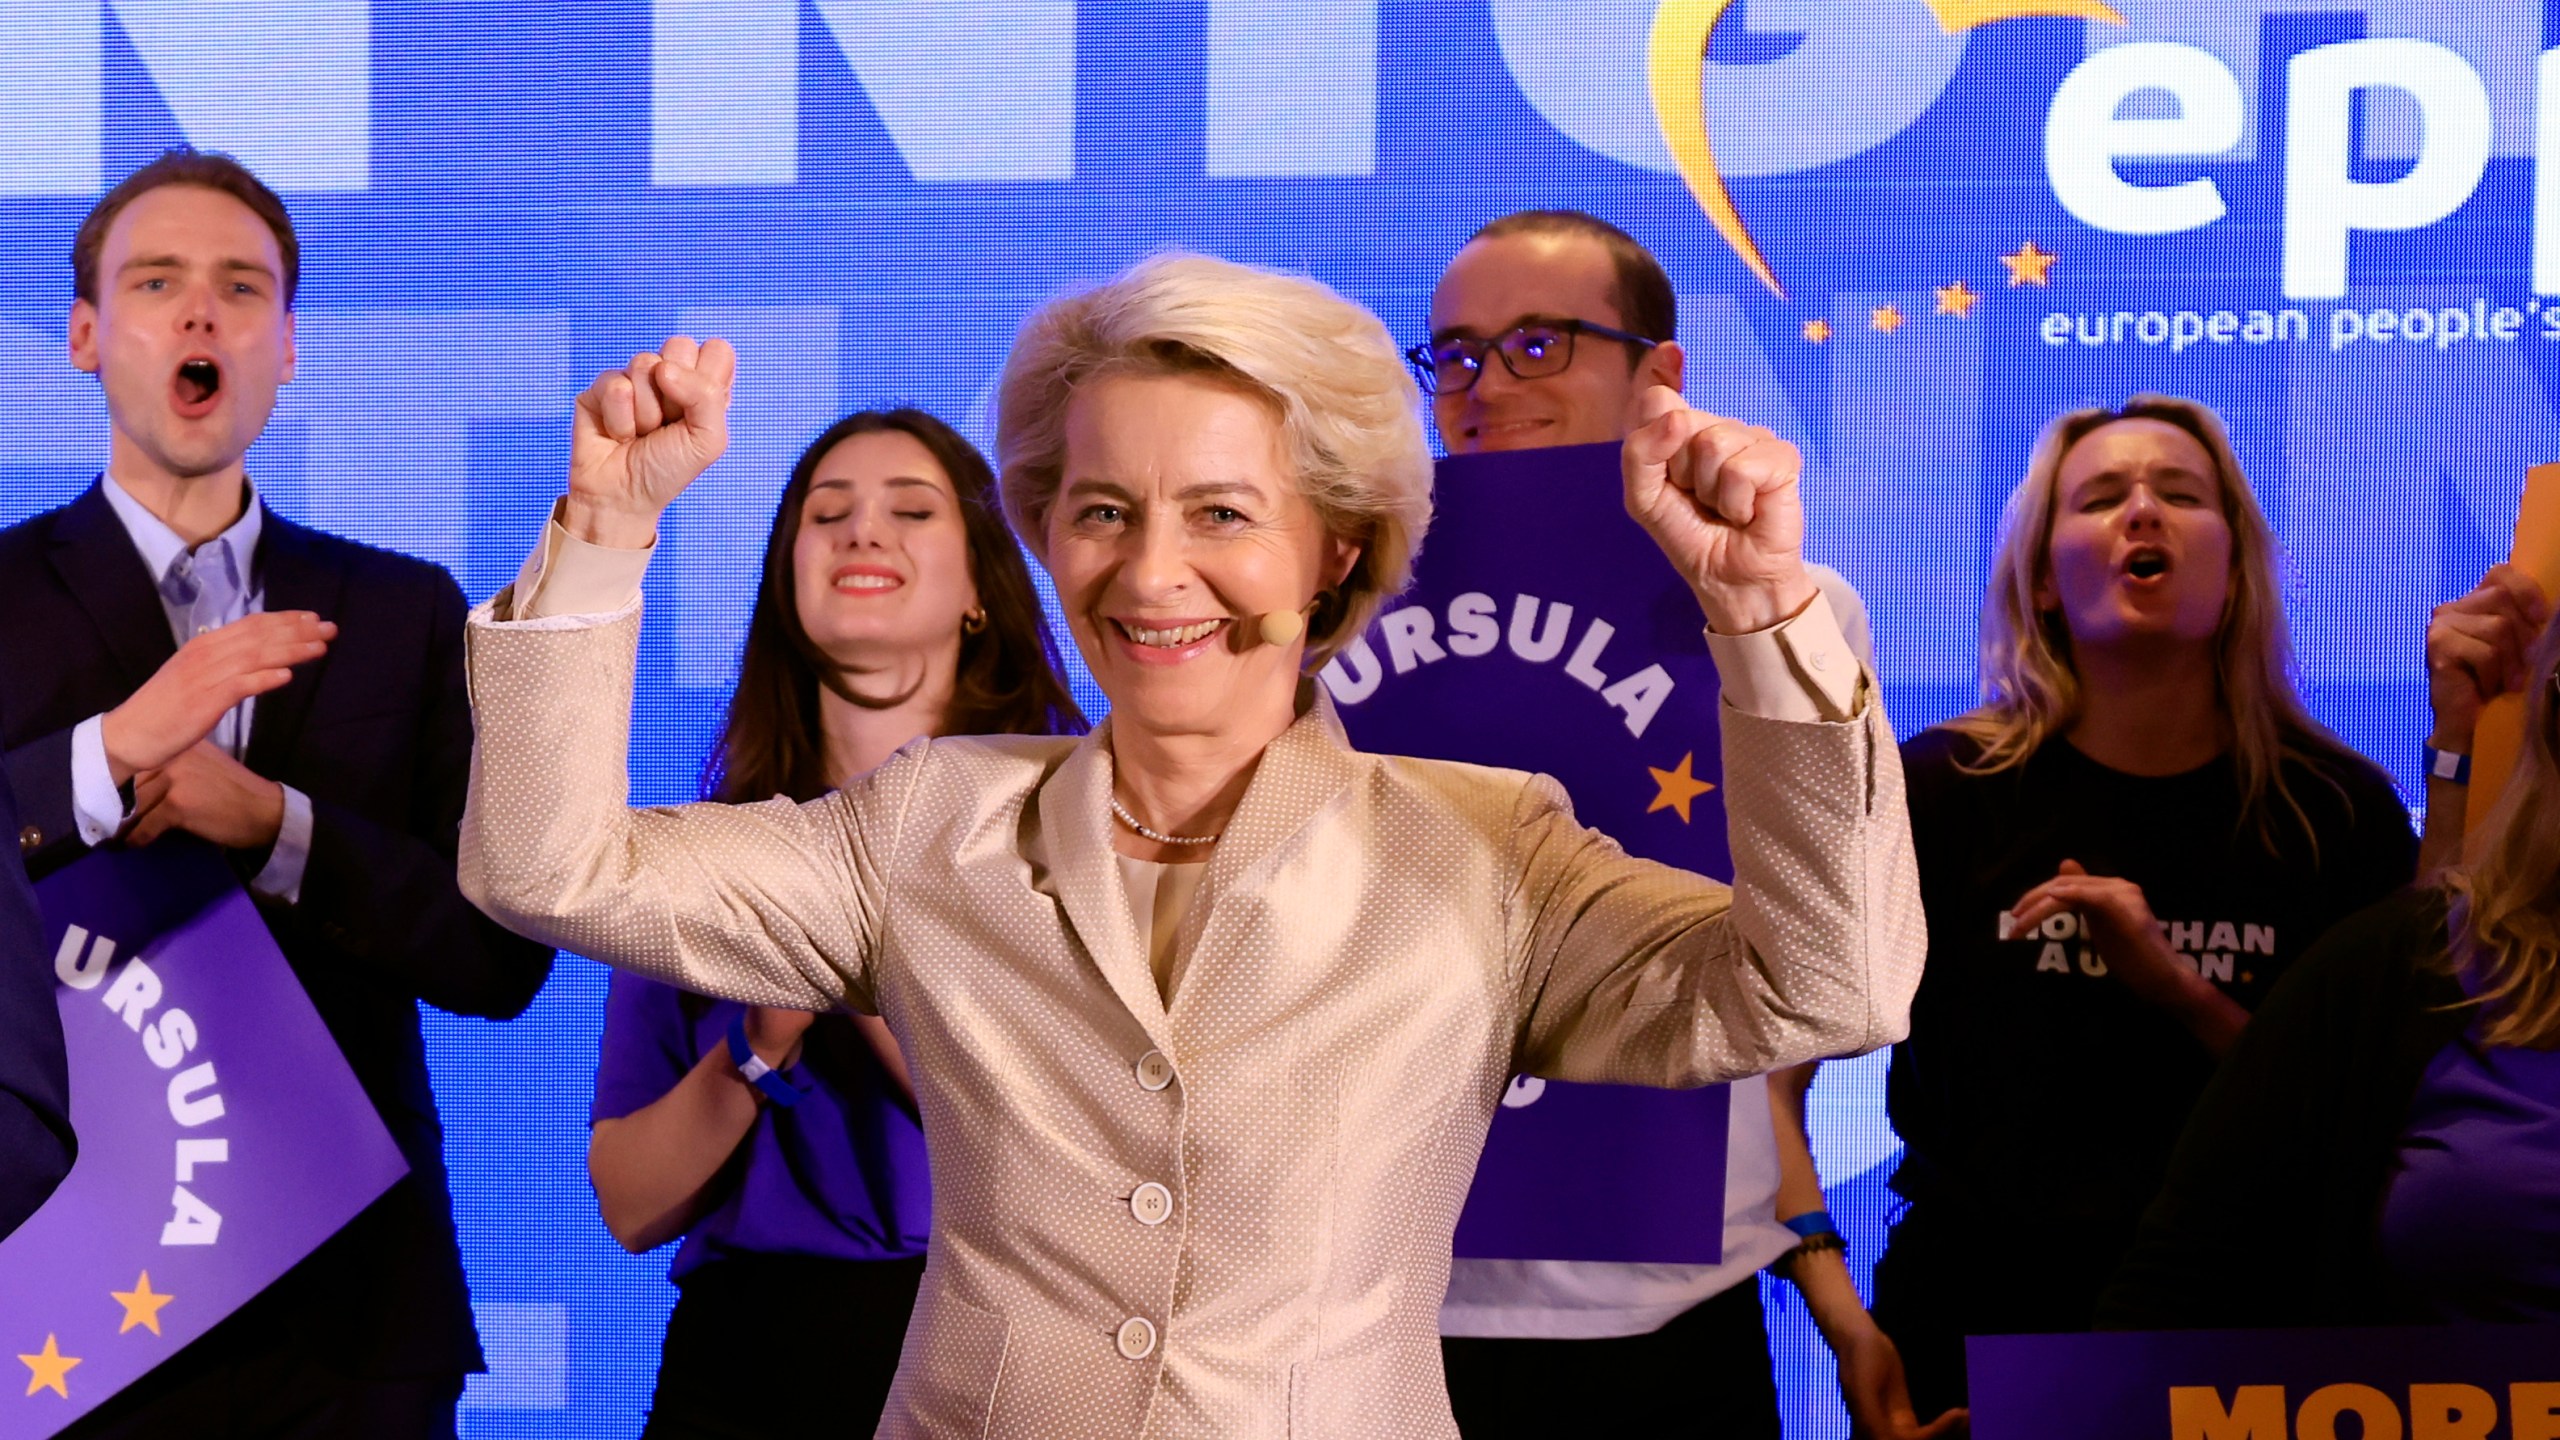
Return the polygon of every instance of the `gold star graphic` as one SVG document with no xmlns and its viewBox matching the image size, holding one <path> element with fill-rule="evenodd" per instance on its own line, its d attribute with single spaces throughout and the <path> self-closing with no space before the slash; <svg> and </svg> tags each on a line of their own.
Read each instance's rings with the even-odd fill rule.
<svg viewBox="0 0 2560 1440">
<path fill-rule="evenodd" d="M 1668 808 L 1677 810 L 1683 824 L 1689 824 L 1692 819 L 1692 803 L 1697 797 L 1715 789 L 1714 784 L 1696 779 L 1693 774 L 1694 752 L 1684 755 L 1676 768 L 1669 770 L 1647 767 L 1657 787 L 1657 795 L 1648 807 L 1647 814 Z"/>
<path fill-rule="evenodd" d="M 1832 327 L 1826 319 L 1816 318 L 1805 323 L 1802 328 L 1802 335 L 1808 342 L 1819 345 L 1827 341 L 1832 333 Z"/>
<path fill-rule="evenodd" d="M 1870 310 L 1871 329 L 1890 334 L 1904 326 L 1905 318 L 1896 305 L 1888 303 Z"/>
<path fill-rule="evenodd" d="M 17 1357 L 31 1369 L 31 1377 L 25 1394 L 30 1397 L 44 1389 L 52 1389 L 60 1398 L 69 1399 L 64 1376 L 83 1361 L 79 1358 L 60 1355 L 56 1337 L 49 1333 L 41 1354 L 21 1354 Z"/>
<path fill-rule="evenodd" d="M 2049 286 L 2048 272 L 2059 257 L 2053 254 L 2041 251 L 2032 241 L 2027 241 L 2017 252 L 2001 256 L 2001 261 L 2009 270 L 2009 284 L 2012 288 L 2023 285 Z"/>
<path fill-rule="evenodd" d="M 1935 289 L 1937 315 L 1965 318 L 1981 298 L 1960 279 L 1952 284 Z"/>
<path fill-rule="evenodd" d="M 155 1335 L 163 1334 L 158 1313 L 173 1297 L 167 1294 L 156 1294 L 152 1291 L 147 1271 L 143 1271 L 134 1290 L 129 1292 L 110 1292 L 111 1296 L 123 1306 L 125 1312 L 118 1333 L 123 1334 L 139 1325 L 145 1326 Z"/>
</svg>

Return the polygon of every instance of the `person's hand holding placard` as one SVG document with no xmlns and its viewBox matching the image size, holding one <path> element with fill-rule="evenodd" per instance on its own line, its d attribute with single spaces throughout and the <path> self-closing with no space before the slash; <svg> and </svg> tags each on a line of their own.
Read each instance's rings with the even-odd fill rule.
<svg viewBox="0 0 2560 1440">
<path fill-rule="evenodd" d="M 2496 695 L 2480 707 L 2473 737 L 2470 800 L 2466 813 L 2465 859 L 2477 859 L 2477 847 L 2492 830 L 2491 816 L 2514 766 L 2523 738 L 2524 707 L 2522 695 L 2512 690 Z M 2511 563 L 2514 569 L 2538 584 L 2545 599 L 2560 594 L 2560 464 L 2545 464 L 2531 469 L 2520 505 Z"/>
</svg>

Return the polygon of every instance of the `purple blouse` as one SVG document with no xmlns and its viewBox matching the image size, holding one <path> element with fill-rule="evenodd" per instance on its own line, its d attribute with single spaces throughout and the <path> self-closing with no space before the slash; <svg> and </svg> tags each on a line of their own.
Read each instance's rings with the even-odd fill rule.
<svg viewBox="0 0 2560 1440">
<path fill-rule="evenodd" d="M 2380 1215 L 2379 1242 L 2384 1261 L 2407 1294 L 2443 1322 L 2560 1323 L 2560 1052 L 2481 1046 L 2468 1038 L 2450 1044 L 2429 1063 L 2414 1097 Z"/>
<path fill-rule="evenodd" d="M 765 1106 L 740 1148 L 744 1159 L 715 1205 L 687 1232 L 669 1276 L 679 1282 L 694 1269 L 730 1254 L 797 1254 L 839 1259 L 880 1260 L 923 1255 L 929 1230 L 930 1189 L 924 1140 L 916 1120 L 866 1046 L 841 1047 L 857 1053 L 852 1082 L 821 1082 L 790 1109 Z M 653 981 L 618 972 L 612 979 L 590 1122 L 623 1117 L 657 1100 L 685 1076 L 707 1051 L 724 1048 L 729 1021 L 747 1008 L 732 1002 L 698 999 Z"/>
</svg>

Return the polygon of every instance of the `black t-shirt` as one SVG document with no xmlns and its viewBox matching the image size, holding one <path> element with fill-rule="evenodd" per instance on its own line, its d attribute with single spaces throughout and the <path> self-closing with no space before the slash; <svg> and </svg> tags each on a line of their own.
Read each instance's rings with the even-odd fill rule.
<svg viewBox="0 0 2560 1440">
<path fill-rule="evenodd" d="M 2058 916 L 2024 937 L 2000 939 L 2001 914 L 2068 860 L 2139 884 L 2172 946 L 2237 1003 L 2252 1010 L 2280 975 L 2333 923 L 2410 881 L 2417 849 L 2406 812 L 2387 779 L 2367 765 L 2289 763 L 2284 777 L 2317 836 L 2317 852 L 2277 799 L 2279 845 L 2273 852 L 2242 817 L 2238 782 L 2227 757 L 2181 776 L 2139 777 L 2105 768 L 2057 737 L 2022 765 L 1984 776 L 1959 768 L 1979 752 L 1977 742 L 1941 727 L 1917 735 L 1902 749 L 1930 943 L 1908 1039 L 1895 1048 L 1889 1080 L 1889 1113 L 1910 1150 L 1893 1183 L 1913 1204 L 2025 1241 L 2049 1241 L 2111 1268 L 2162 1180 L 2176 1139 L 2214 1067 L 2214 1056 L 2183 1027 L 2114 981 L 2073 915 Z"/>
</svg>

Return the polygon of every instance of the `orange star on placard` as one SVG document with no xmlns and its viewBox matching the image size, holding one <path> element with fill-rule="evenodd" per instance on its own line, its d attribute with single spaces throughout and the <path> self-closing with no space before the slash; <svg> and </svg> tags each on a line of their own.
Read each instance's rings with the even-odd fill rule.
<svg viewBox="0 0 2560 1440">
<path fill-rule="evenodd" d="M 1965 318 L 1981 298 L 1960 279 L 1951 285 L 1935 288 L 1937 315 Z"/>
<path fill-rule="evenodd" d="M 1832 333 L 1832 327 L 1826 319 L 1816 318 L 1805 323 L 1802 328 L 1803 338 L 1809 342 L 1818 345 L 1826 342 Z"/>
<path fill-rule="evenodd" d="M 1871 329 L 1890 334 L 1904 326 L 1905 318 L 1896 305 L 1889 303 L 1870 310 Z"/>
<path fill-rule="evenodd" d="M 21 1354 L 17 1357 L 31 1369 L 31 1377 L 25 1394 L 30 1397 L 44 1389 L 50 1389 L 65 1400 L 69 1399 L 65 1379 L 69 1370 L 84 1362 L 80 1358 L 61 1356 L 55 1335 L 49 1333 L 41 1354 Z"/>
<path fill-rule="evenodd" d="M 2027 241 L 2017 252 L 2001 256 L 2001 261 L 2009 270 L 2009 284 L 2012 288 L 2023 285 L 2049 286 L 2048 272 L 2058 257 L 2051 253 L 2041 251 L 2032 241 Z"/>
<path fill-rule="evenodd" d="M 155 1294 L 151 1289 L 148 1273 L 143 1271 L 134 1290 L 129 1292 L 110 1292 L 111 1296 L 123 1306 L 125 1311 L 118 1333 L 123 1334 L 139 1325 L 147 1327 L 154 1335 L 162 1334 L 158 1312 L 174 1297 L 167 1294 Z"/>
<path fill-rule="evenodd" d="M 1667 809 L 1676 809 L 1683 823 L 1688 824 L 1692 819 L 1692 801 L 1715 788 L 1712 783 L 1696 779 L 1693 774 L 1694 752 L 1684 755 L 1676 768 L 1669 770 L 1647 767 L 1658 788 L 1657 796 L 1648 807 L 1647 813 Z"/>
</svg>

